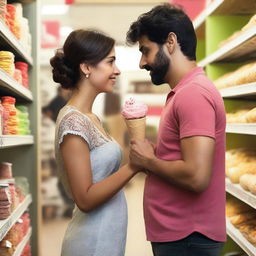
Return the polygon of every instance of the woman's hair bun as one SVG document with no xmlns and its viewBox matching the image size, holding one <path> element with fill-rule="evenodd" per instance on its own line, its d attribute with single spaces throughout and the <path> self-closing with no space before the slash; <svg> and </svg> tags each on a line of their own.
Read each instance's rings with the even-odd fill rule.
<svg viewBox="0 0 256 256">
<path fill-rule="evenodd" d="M 73 69 L 68 66 L 68 62 L 65 57 L 63 51 L 59 49 L 60 50 L 57 50 L 54 56 L 50 59 L 50 63 L 53 69 L 52 68 L 53 79 L 55 82 L 61 84 L 62 87 L 66 89 L 71 89 L 74 87 L 75 79 L 75 75 Z"/>
</svg>

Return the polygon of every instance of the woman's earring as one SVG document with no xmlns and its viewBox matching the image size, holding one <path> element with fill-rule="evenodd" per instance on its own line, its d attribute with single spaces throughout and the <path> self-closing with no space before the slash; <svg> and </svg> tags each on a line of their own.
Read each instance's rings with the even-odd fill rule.
<svg viewBox="0 0 256 256">
<path fill-rule="evenodd" d="M 85 78 L 89 78 L 89 74 L 87 74 L 86 73 Z"/>
</svg>

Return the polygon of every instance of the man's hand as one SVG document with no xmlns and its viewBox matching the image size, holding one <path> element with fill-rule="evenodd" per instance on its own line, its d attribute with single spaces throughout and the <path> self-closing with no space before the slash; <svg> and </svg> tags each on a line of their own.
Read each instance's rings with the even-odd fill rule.
<svg viewBox="0 0 256 256">
<path fill-rule="evenodd" d="M 130 152 L 130 156 L 129 156 L 131 164 L 138 166 L 142 168 L 147 169 L 148 167 L 149 160 L 155 158 L 155 153 L 154 155 L 155 148 L 154 148 L 152 143 L 147 140 L 141 141 L 143 140 L 140 140 L 132 139 L 130 143 L 131 143 Z"/>
</svg>

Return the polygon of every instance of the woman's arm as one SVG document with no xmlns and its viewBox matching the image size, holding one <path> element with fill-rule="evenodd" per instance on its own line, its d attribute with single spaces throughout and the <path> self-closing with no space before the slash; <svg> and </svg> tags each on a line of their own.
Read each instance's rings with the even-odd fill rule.
<svg viewBox="0 0 256 256">
<path fill-rule="evenodd" d="M 94 184 L 92 182 L 92 174 L 90 162 L 90 154 L 88 144 L 79 136 L 69 134 L 65 136 L 63 141 L 60 147 L 61 152 L 68 178 L 69 183 L 74 200 L 76 204 L 81 211 L 87 212 L 91 211 L 106 202 L 118 192 L 138 171 L 130 165 L 128 164 L 120 168 L 119 170 L 103 180 Z"/>
</svg>

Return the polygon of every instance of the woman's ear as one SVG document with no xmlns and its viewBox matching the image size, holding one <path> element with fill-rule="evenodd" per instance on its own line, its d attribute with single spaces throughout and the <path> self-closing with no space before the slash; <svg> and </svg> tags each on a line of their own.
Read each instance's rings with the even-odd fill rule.
<svg viewBox="0 0 256 256">
<path fill-rule="evenodd" d="M 88 64 L 84 63 L 80 63 L 80 67 L 81 73 L 85 75 L 87 78 L 90 74 L 90 69 Z"/>
<path fill-rule="evenodd" d="M 177 43 L 177 38 L 175 33 L 171 32 L 168 35 L 167 39 L 166 44 L 169 54 L 172 54 L 174 50 Z"/>
</svg>

